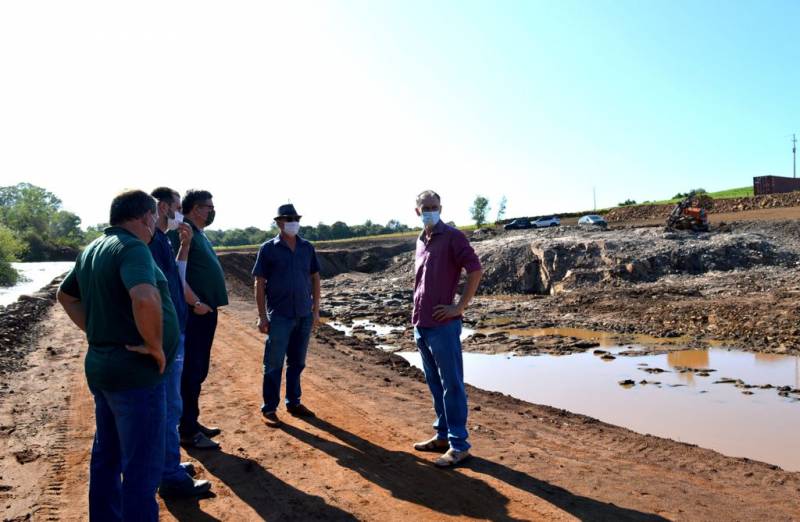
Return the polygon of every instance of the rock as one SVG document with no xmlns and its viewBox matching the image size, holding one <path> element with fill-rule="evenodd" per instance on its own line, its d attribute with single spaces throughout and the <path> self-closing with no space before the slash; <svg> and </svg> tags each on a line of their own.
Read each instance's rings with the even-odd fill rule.
<svg viewBox="0 0 800 522">
<path fill-rule="evenodd" d="M 635 386 L 636 382 L 631 379 L 626 379 L 618 382 L 619 385 L 625 387 L 631 387 Z"/>
</svg>

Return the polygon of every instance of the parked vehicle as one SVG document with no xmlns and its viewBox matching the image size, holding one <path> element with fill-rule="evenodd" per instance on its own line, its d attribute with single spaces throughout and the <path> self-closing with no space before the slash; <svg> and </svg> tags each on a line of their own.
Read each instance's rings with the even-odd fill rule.
<svg viewBox="0 0 800 522">
<path fill-rule="evenodd" d="M 544 216 L 537 219 L 532 223 L 535 228 L 542 228 L 560 226 L 560 219 L 556 216 Z"/>
<path fill-rule="evenodd" d="M 531 221 L 525 218 L 519 218 L 513 220 L 505 225 L 504 226 L 504 230 L 528 229 L 533 227 Z"/>
<path fill-rule="evenodd" d="M 578 225 L 583 226 L 594 226 L 599 227 L 604 229 L 608 227 L 608 223 L 606 221 L 602 216 L 596 215 L 586 215 L 581 217 L 578 221 Z"/>
</svg>

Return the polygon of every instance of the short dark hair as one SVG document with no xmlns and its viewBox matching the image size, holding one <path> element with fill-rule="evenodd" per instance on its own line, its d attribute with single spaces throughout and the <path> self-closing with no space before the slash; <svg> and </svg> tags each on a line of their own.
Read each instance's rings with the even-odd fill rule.
<svg viewBox="0 0 800 522">
<path fill-rule="evenodd" d="M 210 192 L 204 190 L 188 189 L 182 200 L 182 213 L 185 215 L 190 213 L 199 202 L 214 198 Z"/>
<path fill-rule="evenodd" d="M 171 204 L 174 200 L 175 196 L 179 196 L 178 192 L 170 188 L 162 186 L 157 188 L 152 191 L 150 195 L 154 198 L 160 203 L 160 202 Z"/>
<path fill-rule="evenodd" d="M 111 203 L 109 223 L 113 226 L 119 225 L 128 221 L 140 218 L 149 212 L 156 213 L 156 203 L 155 199 L 142 190 L 129 190 L 121 193 L 116 196 Z"/>
</svg>

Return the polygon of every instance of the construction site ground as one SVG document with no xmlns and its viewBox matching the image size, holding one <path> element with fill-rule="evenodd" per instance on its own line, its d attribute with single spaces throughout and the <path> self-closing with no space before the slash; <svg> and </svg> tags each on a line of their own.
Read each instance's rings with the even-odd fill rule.
<svg viewBox="0 0 800 522">
<path fill-rule="evenodd" d="M 245 269 L 253 253 L 233 253 L 222 256 L 234 302 L 221 311 L 210 374 L 201 399 L 202 422 L 222 427 L 222 452 L 191 450 L 185 455 L 214 486 L 211 498 L 161 502 L 163 520 L 701 520 L 794 520 L 800 517 L 800 475 L 763 463 L 730 457 L 688 444 L 637 433 L 576 414 L 470 387 L 470 429 L 474 457 L 458 470 L 440 470 L 431 465 L 436 455 L 413 452 L 412 443 L 431 435 L 432 405 L 422 374 L 399 357 L 375 347 L 377 340 L 368 335 L 347 337 L 324 325 L 313 336 L 303 380 L 303 402 L 318 413 L 317 419 L 303 420 L 279 412 L 286 425 L 278 430 L 264 426 L 259 413 L 264 338 L 254 327 L 254 310 Z M 571 229 L 476 236 L 473 242 L 487 269 L 486 288 L 465 319 L 478 330 L 497 323 L 507 327 L 578 326 L 628 335 L 646 334 L 686 339 L 689 344 L 729 341 L 737 349 L 797 353 L 798 240 L 793 242 L 797 207 L 740 213 L 744 220 L 726 219 L 734 227 L 699 239 L 666 235 L 652 227 L 618 229 L 619 237 Z M 0 358 L 18 363 L 1 365 L 0 406 L 0 512 L 4 520 L 83 520 L 87 518 L 88 463 L 94 424 L 93 403 L 83 376 L 84 338 L 58 306 L 42 307 L 43 298 L 3 313 L 27 317 L 26 332 L 18 332 L 23 320 L 13 322 L 13 334 L 0 332 L 6 344 Z M 406 246 L 385 250 L 386 243 L 374 242 L 319 253 L 332 272 L 325 280 L 323 296 L 327 319 L 348 322 L 363 316 L 383 324 L 407 325 L 411 253 Z M 512 339 L 496 336 L 497 352 Z M 643 247 L 630 246 L 629 237 L 640 237 Z M 407 342 L 408 329 L 396 337 L 399 344 Z M 475 343 L 475 349 L 486 350 L 486 343 Z"/>
</svg>

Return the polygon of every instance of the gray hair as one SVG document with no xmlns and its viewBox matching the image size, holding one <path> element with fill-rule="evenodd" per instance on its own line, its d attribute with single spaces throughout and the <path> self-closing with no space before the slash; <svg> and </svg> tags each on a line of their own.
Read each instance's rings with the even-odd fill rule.
<svg viewBox="0 0 800 522">
<path fill-rule="evenodd" d="M 418 195 L 416 199 L 416 205 L 419 207 L 425 199 L 431 197 L 435 197 L 441 205 L 441 199 L 438 193 L 432 190 L 425 190 Z"/>
</svg>

